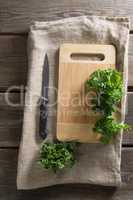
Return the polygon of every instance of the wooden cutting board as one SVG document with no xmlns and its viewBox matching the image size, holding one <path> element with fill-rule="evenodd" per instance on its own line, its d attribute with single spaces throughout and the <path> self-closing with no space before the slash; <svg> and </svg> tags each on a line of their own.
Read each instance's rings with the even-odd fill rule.
<svg viewBox="0 0 133 200">
<path fill-rule="evenodd" d="M 92 98 L 92 94 L 89 95 L 89 101 L 86 101 L 86 97 L 84 88 L 85 82 L 89 77 L 95 70 L 100 69 L 115 68 L 116 56 L 115 47 L 112 45 L 106 45 L 84 44 L 62 44 L 60 48 L 59 61 L 59 68 L 58 91 L 58 95 L 57 118 L 57 139 L 60 141 L 76 141 L 86 143 L 95 143 L 99 142 L 100 135 L 93 132 L 93 128 L 95 123 L 99 116 L 93 112 L 91 108 L 91 104 L 86 105 L 90 100 Z"/>
</svg>

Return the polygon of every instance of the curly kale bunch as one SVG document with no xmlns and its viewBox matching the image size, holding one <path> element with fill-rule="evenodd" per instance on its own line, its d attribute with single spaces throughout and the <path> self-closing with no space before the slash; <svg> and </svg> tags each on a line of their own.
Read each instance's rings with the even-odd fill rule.
<svg viewBox="0 0 133 200">
<path fill-rule="evenodd" d="M 100 133 L 101 135 L 100 141 L 104 144 L 105 144 L 109 143 L 112 139 L 112 138 L 116 136 L 121 129 L 127 129 L 130 127 L 127 124 L 119 123 L 114 120 L 112 116 L 107 116 L 109 117 L 104 116 L 106 117 L 103 117 L 99 120 L 96 122 L 94 129 L 94 131 Z"/>
<path fill-rule="evenodd" d="M 92 108 L 95 112 L 99 112 L 102 114 L 100 119 L 96 122 L 94 127 L 94 131 L 99 133 L 101 134 L 101 138 L 100 139 L 102 143 L 107 144 L 111 141 L 113 137 L 114 137 L 118 134 L 121 129 L 127 129 L 130 127 L 126 124 L 116 122 L 112 116 L 113 112 L 117 111 L 116 110 L 116 107 L 121 100 L 122 96 L 122 85 L 123 87 L 121 75 L 117 70 L 113 69 L 106 69 L 104 70 L 98 70 L 91 74 L 90 78 L 87 80 L 85 84 L 86 92 L 94 92 L 96 95 L 96 97 L 92 99 Z"/>
<path fill-rule="evenodd" d="M 49 169 L 54 171 L 55 173 L 58 170 L 62 169 L 66 167 L 72 167 L 75 163 L 74 151 L 75 147 L 75 143 L 61 142 L 56 143 L 52 143 L 46 142 L 48 143 L 43 143 L 40 150 L 40 158 L 39 162 L 43 168 Z"/>
<path fill-rule="evenodd" d="M 86 92 L 92 91 L 95 92 L 96 96 L 92 101 L 93 109 L 93 110 L 97 111 L 102 112 L 106 115 L 111 115 L 111 113 L 115 111 L 115 107 L 122 97 L 122 80 L 121 76 L 119 72 L 113 69 L 107 69 L 103 70 L 98 70 L 91 74 L 90 78 L 86 82 L 85 87 L 86 85 Z"/>
</svg>

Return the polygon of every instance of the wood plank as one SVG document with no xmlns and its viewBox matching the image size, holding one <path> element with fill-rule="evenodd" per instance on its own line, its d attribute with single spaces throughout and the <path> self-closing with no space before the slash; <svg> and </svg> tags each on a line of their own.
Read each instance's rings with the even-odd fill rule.
<svg viewBox="0 0 133 200">
<path fill-rule="evenodd" d="M 1 34 L 0 39 L 0 90 L 5 90 L 9 87 L 13 85 L 18 86 L 18 87 L 21 85 L 26 85 L 27 79 L 27 72 L 28 68 L 27 59 L 27 51 L 26 53 L 27 45 L 27 36 L 18 36 L 6 35 L 2 36 Z M 130 35 L 129 48 L 129 86 L 133 86 L 133 40 L 133 35 Z"/>
<path fill-rule="evenodd" d="M 9 95 L 9 99 L 12 103 L 16 105 L 16 106 L 13 107 L 7 104 L 8 103 L 5 98 L 5 93 L 0 93 L 0 145 L 1 147 L 5 147 L 14 146 L 12 147 L 18 146 L 22 130 L 23 111 L 23 103 L 22 101 L 21 105 L 17 105 L 20 103 L 20 97 L 22 98 L 19 93 L 10 93 Z"/>
<path fill-rule="evenodd" d="M 132 0 L 126 0 L 128 1 L 121 0 L 117 1 L 111 0 L 96 0 L 98 1 L 90 0 L 72 0 L 74 1 L 68 0 L 51 0 L 53 1 L 45 0 L 29 0 L 21 2 L 22 1 L 15 0 L 9 1 L 11 0 L 5 0 L 7 1 L 0 0 L 1 9 L 0 16 L 0 32 L 3 33 L 11 32 L 15 33 L 22 32 L 27 32 L 32 21 L 38 20 L 41 21 L 54 20 L 70 16 L 76 16 L 88 14 L 110 16 L 130 16 L 131 18 L 131 29 L 133 29 L 133 21 L 132 23 L 133 15 L 133 4 Z"/>
<path fill-rule="evenodd" d="M 18 147 L 22 131 L 23 112 L 24 100 L 24 94 L 22 93 L 20 97 L 20 93 L 10 93 L 9 95 L 9 99 L 13 102 L 17 104 L 20 103 L 20 105 L 16 105 L 15 107 L 12 107 L 8 105 L 7 104 L 4 93 L 0 93 L 0 147 Z M 130 124 L 131 126 L 133 123 L 133 105 L 132 101 L 133 97 L 133 93 L 128 93 L 128 106 L 126 118 L 126 122 Z M 133 128 L 130 132 L 126 133 L 124 133 L 123 145 L 133 145 Z M 20 100 L 21 98 L 21 102 Z"/>
<path fill-rule="evenodd" d="M 128 86 L 133 86 L 133 34 L 130 34 L 129 44 L 128 59 L 128 63 L 129 65 L 128 68 L 129 66 L 128 71 Z"/>
<path fill-rule="evenodd" d="M 131 130 L 129 131 L 124 132 L 123 137 L 123 144 L 126 145 L 133 145 L 133 93 L 131 92 L 128 93 L 127 102 L 127 107 L 125 119 L 126 123 L 127 123 L 131 126 Z"/>
<path fill-rule="evenodd" d="M 14 89 L 21 85 L 26 84 L 27 74 L 27 53 L 26 51 L 27 47 L 26 42 L 27 44 L 27 37 L 23 36 L 0 36 L 0 78 L 0 89 L 4 90 L 11 86 L 15 86 Z"/>
<path fill-rule="evenodd" d="M 119 200 L 117 199 L 126 200 L 124 199 L 132 200 L 133 192 L 133 181 L 132 177 L 133 171 L 133 161 L 132 157 L 133 153 L 133 148 L 129 149 L 128 148 L 124 148 L 122 152 L 122 174 L 123 182 L 122 187 L 117 189 L 112 187 L 108 187 L 96 186 L 87 184 L 83 185 L 79 184 L 75 185 L 74 184 L 70 185 L 65 185 L 49 187 L 41 189 L 25 191 L 17 191 L 16 188 L 16 177 L 17 157 L 17 153 L 18 151 L 14 149 L 11 150 L 7 149 L 0 149 L 0 164 L 1 168 L 0 173 L 0 199 L 9 200 L 21 200 L 25 199 L 40 200 L 44 199 L 47 200 L 81 200 L 79 199 L 86 200 L 108 200 L 106 199 L 115 200 Z"/>
</svg>

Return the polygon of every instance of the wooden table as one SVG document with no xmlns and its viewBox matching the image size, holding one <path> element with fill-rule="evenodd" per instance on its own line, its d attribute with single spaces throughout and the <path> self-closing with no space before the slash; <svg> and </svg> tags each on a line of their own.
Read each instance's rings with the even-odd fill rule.
<svg viewBox="0 0 133 200">
<path fill-rule="evenodd" d="M 33 200 L 80 200 L 78 199 L 87 200 L 133 200 L 133 133 L 124 133 L 122 152 L 122 177 L 123 183 L 122 187 L 118 189 L 109 187 L 104 187 L 88 185 L 69 185 L 59 186 L 31 191 L 16 191 L 16 177 L 17 159 L 19 143 L 22 130 L 23 106 L 23 98 L 25 90 L 23 90 L 23 85 L 26 86 L 27 76 L 27 62 L 26 45 L 28 28 L 32 21 L 37 20 L 41 21 L 46 20 L 52 20 L 59 19 L 63 17 L 73 16 L 89 14 L 127 16 L 131 16 L 131 26 L 129 48 L 129 71 L 128 94 L 128 112 L 126 116 L 126 120 L 129 124 L 133 125 L 133 48 L 133 0 L 55 0 L 5 0 L 0 0 L 0 200 L 29 200 L 30 198 Z M 13 85 L 17 86 L 9 93 L 10 99 L 14 102 L 19 103 L 21 97 L 21 105 L 17 105 L 13 107 L 8 106 L 4 98 L 5 92 L 10 92 L 6 90 Z M 20 89 L 21 89 L 23 93 L 20 97 Z"/>
</svg>

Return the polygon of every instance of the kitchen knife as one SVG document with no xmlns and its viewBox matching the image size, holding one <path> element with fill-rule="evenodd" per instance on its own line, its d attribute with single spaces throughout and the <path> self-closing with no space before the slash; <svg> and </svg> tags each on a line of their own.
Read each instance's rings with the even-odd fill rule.
<svg viewBox="0 0 133 200">
<path fill-rule="evenodd" d="M 47 126 L 48 110 L 48 98 L 49 82 L 49 68 L 48 57 L 46 53 L 44 60 L 42 75 L 42 86 L 41 90 L 40 107 L 40 113 L 39 130 L 39 135 L 44 139 L 45 139 L 48 133 Z"/>
</svg>

